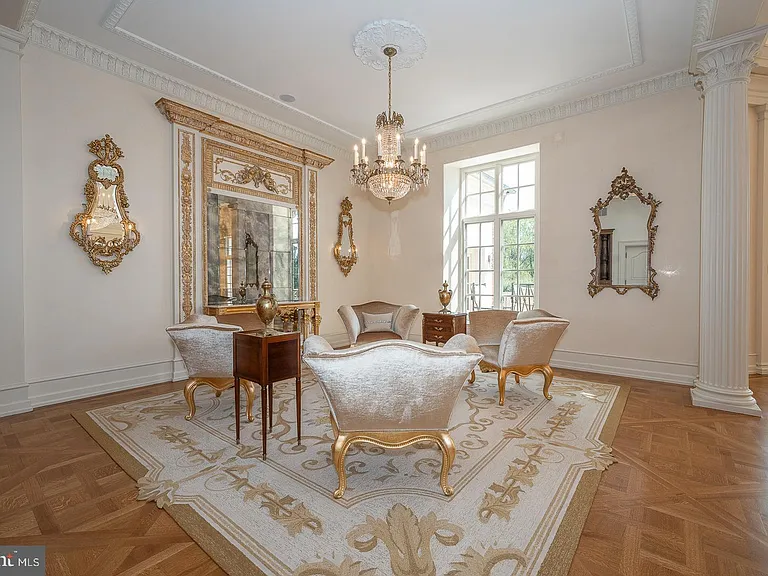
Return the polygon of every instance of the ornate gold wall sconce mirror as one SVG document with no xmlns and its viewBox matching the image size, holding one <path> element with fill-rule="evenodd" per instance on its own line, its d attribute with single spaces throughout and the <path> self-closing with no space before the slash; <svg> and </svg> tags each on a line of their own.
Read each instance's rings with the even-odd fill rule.
<svg viewBox="0 0 768 576">
<path fill-rule="evenodd" d="M 108 133 L 104 138 L 92 141 L 89 145 L 89 151 L 98 158 L 88 165 L 88 179 L 83 190 L 86 198 L 84 211 L 76 215 L 70 227 L 70 235 L 84 250 L 94 265 L 100 266 L 105 275 L 119 265 L 125 255 L 138 245 L 140 236 L 135 224 L 128 217 L 129 202 L 123 186 L 124 178 L 123 168 L 117 162 L 123 155 L 122 151 L 115 143 Z"/>
<path fill-rule="evenodd" d="M 596 263 L 591 272 L 591 280 L 588 285 L 588 293 L 593 297 L 605 288 L 612 288 L 619 294 L 623 295 L 633 288 L 639 289 L 653 299 L 659 295 L 659 284 L 654 280 L 657 273 L 652 264 L 657 227 L 654 223 L 658 207 L 662 203 L 649 194 L 644 194 L 625 167 L 612 182 L 610 192 L 604 201 L 601 197 L 591 209 L 596 230 L 592 230 Z"/>
<path fill-rule="evenodd" d="M 356 246 L 354 242 L 351 210 L 353 205 L 347 196 L 341 203 L 341 211 L 338 222 L 338 240 L 334 247 L 334 256 L 346 278 L 358 259 Z"/>
</svg>

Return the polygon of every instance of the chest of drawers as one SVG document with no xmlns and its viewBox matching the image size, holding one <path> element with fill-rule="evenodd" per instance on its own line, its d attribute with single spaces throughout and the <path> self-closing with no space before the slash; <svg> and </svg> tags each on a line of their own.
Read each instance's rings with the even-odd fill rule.
<svg viewBox="0 0 768 576">
<path fill-rule="evenodd" d="M 453 335 L 460 333 L 466 333 L 466 313 L 422 313 L 422 337 L 424 343 L 433 342 L 437 345 L 441 343 L 445 344 Z"/>
</svg>

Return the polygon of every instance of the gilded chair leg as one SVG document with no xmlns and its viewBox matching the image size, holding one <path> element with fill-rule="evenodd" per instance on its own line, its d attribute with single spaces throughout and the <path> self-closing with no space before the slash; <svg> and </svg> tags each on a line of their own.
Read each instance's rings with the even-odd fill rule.
<svg viewBox="0 0 768 576">
<path fill-rule="evenodd" d="M 446 496 L 453 496 L 454 490 L 448 483 L 448 475 L 455 457 L 455 444 L 447 431 L 440 432 L 439 443 L 443 455 L 440 479 L 440 484 L 443 491 Z"/>
<path fill-rule="evenodd" d="M 246 413 L 248 422 L 253 422 L 255 418 L 253 414 L 253 405 L 255 398 L 255 387 L 253 383 L 249 381 L 241 379 L 240 381 L 243 388 L 246 394 Z"/>
<path fill-rule="evenodd" d="M 498 373 L 499 402 L 499 405 L 502 406 L 504 405 L 505 397 L 505 392 L 506 380 L 508 373 L 506 370 L 500 370 Z"/>
<path fill-rule="evenodd" d="M 516 373 L 515 376 L 515 380 L 516 384 L 520 384 L 520 375 Z"/>
<path fill-rule="evenodd" d="M 184 418 L 189 421 L 194 417 L 196 410 L 194 399 L 194 394 L 196 389 L 200 383 L 195 379 L 193 379 L 185 385 L 184 392 L 184 396 L 188 405 L 189 409 L 189 413 Z"/>
<path fill-rule="evenodd" d="M 338 477 L 339 487 L 333 494 L 334 498 L 338 499 L 342 498 L 346 489 L 346 476 L 344 464 L 346 452 L 351 443 L 346 435 L 340 433 L 332 446 L 332 458 Z"/>
<path fill-rule="evenodd" d="M 217 398 L 221 396 L 222 392 L 221 390 L 216 390 L 215 393 L 215 395 Z"/>
<path fill-rule="evenodd" d="M 468 382 L 471 384 L 475 382 L 475 373 L 474 368 L 470 374 L 469 378 Z"/>
<path fill-rule="evenodd" d="M 543 393 L 544 397 L 548 400 L 552 400 L 552 395 L 548 392 L 553 379 L 554 374 L 551 366 L 547 365 L 541 368 L 540 370 L 544 376 L 545 382 L 544 381 Z"/>
</svg>

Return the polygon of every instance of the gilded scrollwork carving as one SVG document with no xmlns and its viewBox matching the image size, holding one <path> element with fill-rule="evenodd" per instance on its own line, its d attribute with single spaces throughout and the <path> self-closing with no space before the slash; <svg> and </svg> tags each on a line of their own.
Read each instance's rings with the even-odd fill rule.
<svg viewBox="0 0 768 576">
<path fill-rule="evenodd" d="M 308 170 L 309 180 L 309 284 L 310 300 L 317 300 L 317 177 L 318 175 L 316 170 Z"/>
<path fill-rule="evenodd" d="M 347 196 L 341 203 L 341 210 L 338 221 L 338 240 L 334 247 L 334 256 L 338 263 L 345 278 L 357 262 L 357 251 L 354 241 L 351 210 L 353 205 Z"/>
<path fill-rule="evenodd" d="M 651 193 L 645 194 L 625 167 L 612 182 L 611 189 L 604 201 L 601 197 L 591 209 L 595 228 L 591 230 L 594 245 L 593 249 L 597 265 L 591 271 L 591 279 L 588 285 L 588 293 L 593 297 L 605 288 L 613 288 L 618 294 L 623 295 L 633 288 L 639 289 L 653 299 L 659 295 L 659 286 L 655 279 L 657 272 L 652 266 L 652 258 L 658 226 L 654 222 L 660 202 Z M 614 260 L 614 244 L 621 246 L 622 242 L 614 238 L 613 229 L 604 228 L 600 216 L 606 217 L 608 206 L 616 199 L 624 201 L 635 197 L 643 207 L 647 207 L 647 220 L 644 227 L 647 232 L 647 242 L 625 242 L 626 245 L 635 245 L 639 248 L 638 257 L 645 257 L 644 269 L 646 276 L 644 283 L 631 284 L 627 280 L 629 274 L 625 269 L 623 277 L 619 271 L 617 283 L 613 270 L 622 268 L 621 260 Z M 625 247 L 625 260 L 628 254 Z"/>
<path fill-rule="evenodd" d="M 193 168 L 194 156 L 194 133 L 179 131 L 179 151 L 180 155 L 179 176 L 180 234 L 181 269 L 180 280 L 180 297 L 182 317 L 181 322 L 194 313 L 193 299 L 194 283 L 194 228 L 193 224 L 194 212 L 194 172 Z"/>
<path fill-rule="evenodd" d="M 89 145 L 89 151 L 97 157 L 88 166 L 88 179 L 83 190 L 86 198 L 84 211 L 77 214 L 70 227 L 70 236 L 86 253 L 94 265 L 99 266 L 106 275 L 121 263 L 124 256 L 134 249 L 140 241 L 140 235 L 135 224 L 128 217 L 129 200 L 124 190 L 124 171 L 117 161 L 124 156 L 122 151 L 107 133 L 104 138 L 92 141 Z"/>
</svg>

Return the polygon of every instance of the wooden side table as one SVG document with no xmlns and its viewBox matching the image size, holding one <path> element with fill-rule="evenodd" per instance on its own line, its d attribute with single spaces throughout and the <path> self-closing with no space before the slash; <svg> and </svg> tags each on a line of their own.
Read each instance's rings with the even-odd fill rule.
<svg viewBox="0 0 768 576">
<path fill-rule="evenodd" d="M 422 313 L 422 331 L 423 343 L 432 342 L 445 344 L 453 335 L 460 333 L 466 333 L 466 313 L 447 313 L 440 312 L 436 313 Z"/>
<path fill-rule="evenodd" d="M 267 420 L 269 420 L 269 429 L 272 430 L 273 383 L 290 378 L 296 378 L 296 419 L 298 444 L 301 439 L 301 385 L 300 332 L 280 332 L 273 330 L 255 330 L 234 333 L 233 360 L 233 372 L 235 383 L 235 402 L 236 442 L 240 444 L 240 378 L 261 385 L 262 443 L 263 451 L 262 458 L 266 460 L 267 446 Z"/>
</svg>

